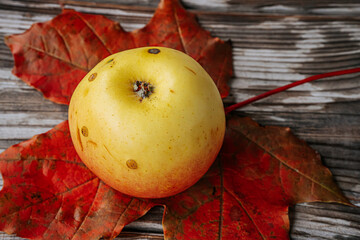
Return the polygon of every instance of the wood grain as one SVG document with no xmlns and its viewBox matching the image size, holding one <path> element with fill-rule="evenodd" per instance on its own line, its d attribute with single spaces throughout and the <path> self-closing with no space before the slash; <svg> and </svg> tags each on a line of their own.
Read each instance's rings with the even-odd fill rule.
<svg viewBox="0 0 360 240">
<path fill-rule="evenodd" d="M 360 66 L 360 3 L 355 0 L 342 1 L 328 0 L 315 1 L 305 0 L 301 1 L 289 0 L 283 2 L 256 0 L 249 1 L 241 0 L 224 1 L 216 0 L 206 1 L 184 0 L 184 5 L 196 14 L 202 26 L 224 40 L 230 39 L 233 46 L 235 76 L 231 81 L 231 94 L 224 102 L 229 104 L 243 100 L 268 90 L 315 74 Z M 352 203 L 360 207 L 360 73 L 346 76 L 326 79 L 298 87 L 263 100 L 239 110 L 237 114 L 253 117 L 259 123 L 267 125 L 289 126 L 296 135 L 305 140 L 321 154 L 324 163 L 332 172 L 337 183 Z M 49 20 L 61 11 L 61 6 L 89 13 L 101 14 L 121 23 L 126 30 L 130 31 L 144 26 L 151 17 L 158 2 L 147 0 L 67 1 L 47 0 L 34 1 L 18 0 L 0 0 L 0 152 L 12 145 L 45 131 L 67 118 L 67 106 L 55 104 L 44 99 L 41 94 L 11 74 L 13 63 L 11 53 L 4 43 L 4 36 L 23 32 L 33 23 Z M 291 239 L 360 239 L 360 209 L 329 203 L 314 203 L 310 204 L 299 204 L 290 209 L 291 231 Z M 162 207 L 156 207 L 145 216 L 137 221 L 128 225 L 118 239 L 162 239 Z M 2 234 L 0 239 L 20 239 Z"/>
</svg>

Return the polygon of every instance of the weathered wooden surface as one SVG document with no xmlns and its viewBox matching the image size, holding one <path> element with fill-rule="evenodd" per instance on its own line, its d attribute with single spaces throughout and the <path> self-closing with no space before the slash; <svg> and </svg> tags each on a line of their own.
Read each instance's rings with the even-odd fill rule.
<svg viewBox="0 0 360 240">
<path fill-rule="evenodd" d="M 266 1 L 262 0 L 248 1 L 243 0 L 223 1 L 217 0 L 205 1 L 185 0 L 184 5 L 196 13 L 202 26 L 213 34 L 225 40 L 231 39 L 233 45 L 235 76 L 231 83 L 231 95 L 224 101 L 229 104 L 240 101 L 265 91 L 314 74 L 360 66 L 360 4 L 358 0 L 346 1 L 325 0 L 319 1 L 308 0 L 300 1 Z M 241 109 L 238 114 L 250 116 L 262 124 L 272 125 L 289 126 L 297 136 L 305 140 L 321 154 L 324 163 L 332 172 L 337 183 L 351 202 L 360 207 L 360 73 L 351 75 L 322 80 L 296 88 L 261 101 Z M 49 20 L 62 10 L 57 0 L 23 1 L 0 0 L 0 152 L 14 144 L 46 131 L 67 118 L 67 106 L 58 105 L 44 99 L 41 94 L 11 74 L 13 63 L 9 49 L 4 45 L 4 36 L 25 31 L 32 23 Z M 360 209 L 326 203 L 314 203 L 310 204 L 300 204 L 290 209 L 291 231 L 291 239 L 360 239 Z M 158 1 L 143 0 L 129 1 L 131 0 L 83 1 L 61 1 L 62 6 L 84 12 L 102 14 L 121 23 L 126 30 L 132 30 L 143 26 L 151 18 Z M 158 207 L 141 219 L 127 226 L 119 238 L 126 239 L 163 239 L 161 223 L 162 208 Z M 0 239 L 20 239 L 2 234 Z"/>
</svg>

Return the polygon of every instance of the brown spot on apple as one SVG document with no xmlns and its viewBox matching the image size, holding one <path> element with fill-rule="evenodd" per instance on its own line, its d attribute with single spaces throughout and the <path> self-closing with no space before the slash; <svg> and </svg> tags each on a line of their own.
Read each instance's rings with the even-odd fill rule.
<svg viewBox="0 0 360 240">
<path fill-rule="evenodd" d="M 111 59 L 107 61 L 106 64 L 113 63 L 108 67 L 112 68 L 113 67 L 115 63 L 114 59 Z"/>
<path fill-rule="evenodd" d="M 160 50 L 157 48 L 150 48 L 152 49 L 148 49 L 148 53 L 152 54 L 156 54 L 160 53 Z"/>
<path fill-rule="evenodd" d="M 106 145 L 103 145 L 105 149 L 109 154 L 113 159 L 114 157 L 107 147 Z"/>
<path fill-rule="evenodd" d="M 85 126 L 84 125 L 81 129 L 81 132 L 84 137 L 88 137 L 88 128 Z"/>
<path fill-rule="evenodd" d="M 89 92 L 89 88 L 86 88 L 84 91 L 84 95 L 82 96 L 86 97 L 87 96 Z"/>
<path fill-rule="evenodd" d="M 90 75 L 88 79 L 89 82 L 94 81 L 97 76 L 97 73 L 94 73 Z"/>
<path fill-rule="evenodd" d="M 126 164 L 128 168 L 133 169 L 137 169 L 138 167 L 137 162 L 135 160 L 131 159 L 130 159 L 126 161 Z"/>
<path fill-rule="evenodd" d="M 196 72 L 190 68 L 186 66 L 184 66 L 184 67 L 195 75 L 196 75 Z"/>
<path fill-rule="evenodd" d="M 97 147 L 97 143 L 91 140 L 88 140 L 87 143 L 93 145 L 95 147 Z"/>
<path fill-rule="evenodd" d="M 83 151 L 83 147 L 81 139 L 79 127 L 77 127 L 77 140 L 78 140 L 81 151 Z"/>
</svg>

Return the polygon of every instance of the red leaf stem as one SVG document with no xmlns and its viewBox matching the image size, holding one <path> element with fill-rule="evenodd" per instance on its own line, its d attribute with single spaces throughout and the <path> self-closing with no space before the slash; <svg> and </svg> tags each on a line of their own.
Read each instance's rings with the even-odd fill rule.
<svg viewBox="0 0 360 240">
<path fill-rule="evenodd" d="M 283 86 L 269 91 L 253 97 L 246 100 L 229 106 L 225 108 L 225 113 L 227 114 L 234 110 L 238 109 L 252 103 L 272 95 L 286 90 L 300 85 L 306 83 L 324 78 L 337 76 L 355 73 L 360 72 L 360 68 L 354 68 L 350 69 L 342 70 L 337 71 L 320 74 L 312 76 L 309 77 Z"/>
</svg>

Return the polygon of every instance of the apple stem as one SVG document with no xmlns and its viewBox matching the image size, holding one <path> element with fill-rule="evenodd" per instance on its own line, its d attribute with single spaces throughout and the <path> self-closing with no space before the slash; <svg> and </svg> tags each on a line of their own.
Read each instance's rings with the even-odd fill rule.
<svg viewBox="0 0 360 240">
<path fill-rule="evenodd" d="M 143 99 L 150 96 L 153 93 L 154 87 L 150 84 L 146 82 L 140 81 L 135 81 L 133 85 L 133 89 L 137 96 L 139 96 L 140 103 Z"/>
<path fill-rule="evenodd" d="M 286 90 L 300 85 L 306 83 L 324 78 L 337 76 L 355 73 L 360 72 L 360 68 L 351 68 L 353 69 L 349 69 L 331 72 L 315 75 L 283 86 L 266 92 L 243 101 L 229 106 L 225 108 L 225 114 L 227 114 L 235 110 L 245 106 L 254 102 L 272 95 Z"/>
</svg>

